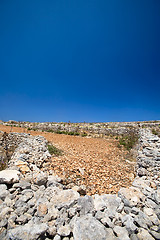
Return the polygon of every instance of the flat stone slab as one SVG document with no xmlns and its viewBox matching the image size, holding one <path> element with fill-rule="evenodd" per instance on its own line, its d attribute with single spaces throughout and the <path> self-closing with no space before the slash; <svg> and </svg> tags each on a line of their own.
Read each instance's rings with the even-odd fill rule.
<svg viewBox="0 0 160 240">
<path fill-rule="evenodd" d="M 98 220 L 89 214 L 82 217 L 77 218 L 77 219 L 74 224 L 73 234 L 74 240 L 108 240 L 106 239 L 114 240 L 115 238 L 112 229 L 108 229 L 103 226 Z"/>
<path fill-rule="evenodd" d="M 54 196 L 51 200 L 51 202 L 52 204 L 57 206 L 60 207 L 68 206 L 68 207 L 76 200 L 80 197 L 79 193 L 70 189 L 66 190 L 62 190 L 58 191 L 56 195 L 54 195 Z"/>
<path fill-rule="evenodd" d="M 146 229 L 140 228 L 139 229 L 139 233 L 137 235 L 139 240 L 154 240 L 154 239 L 149 233 Z"/>
<path fill-rule="evenodd" d="M 94 194 L 94 207 L 96 211 L 99 211 L 105 209 L 103 208 L 107 208 L 108 214 L 110 216 L 114 216 L 117 210 L 120 205 L 121 201 L 121 199 L 115 195 L 109 194 L 100 195 L 96 194 L 95 196 Z"/>
<path fill-rule="evenodd" d="M 8 237 L 8 239 L 17 240 L 23 239 L 24 240 L 35 240 L 39 238 L 40 236 L 44 235 L 44 234 L 47 230 L 48 228 L 46 224 L 45 223 L 35 224 L 27 223 L 29 224 L 22 225 L 24 226 L 19 226 L 13 229 L 9 230 Z"/>
<path fill-rule="evenodd" d="M 18 182 L 19 182 L 19 178 L 20 172 L 16 170 L 4 170 L 0 171 L 0 183 L 8 184 L 12 184 Z"/>
<path fill-rule="evenodd" d="M 140 202 L 145 200 L 145 196 L 144 195 L 139 189 L 134 187 L 129 187 L 131 188 L 126 189 L 128 188 L 121 188 L 118 193 L 118 196 L 121 198 L 125 205 L 127 205 L 131 207 L 138 206 L 136 205 L 140 203 Z"/>
</svg>

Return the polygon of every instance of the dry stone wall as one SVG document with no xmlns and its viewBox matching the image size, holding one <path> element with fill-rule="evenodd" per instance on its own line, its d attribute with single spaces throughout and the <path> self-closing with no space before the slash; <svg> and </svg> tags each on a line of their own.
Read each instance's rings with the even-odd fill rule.
<svg viewBox="0 0 160 240">
<path fill-rule="evenodd" d="M 72 132 L 72 133 L 76 132 L 80 133 L 87 132 L 88 136 L 96 136 L 101 135 L 99 136 L 112 135 L 127 135 L 131 133 L 132 133 L 136 134 L 139 130 L 139 128 L 160 128 L 160 121 L 156 121 L 128 122 L 118 122 L 90 123 L 83 122 L 81 123 L 61 122 L 57 123 L 53 122 L 18 122 L 11 120 L 7 122 L 0 122 L 0 124 L 11 126 L 11 131 L 13 126 L 22 127 L 24 127 L 31 130 L 48 131 L 59 132 Z"/>
<path fill-rule="evenodd" d="M 159 178 L 160 176 L 160 138 L 157 136 L 151 133 L 152 132 L 148 129 L 140 129 L 140 137 L 139 141 L 140 143 L 140 147 L 138 153 L 137 163 L 138 167 L 137 174 L 140 176 L 151 176 L 154 178 Z"/>
<path fill-rule="evenodd" d="M 160 139 L 152 134 L 149 130 L 141 129 L 140 132 L 139 149 L 137 163 L 137 176 L 130 188 L 121 188 L 117 195 L 108 194 L 88 196 L 81 196 L 79 192 L 67 188 L 62 183 L 60 178 L 54 175 L 52 171 L 44 171 L 43 169 L 50 160 L 50 155 L 47 148 L 47 143 L 46 139 L 40 136 L 33 137 L 26 134 L 11 133 L 13 138 L 22 139 L 17 141 L 18 145 L 14 153 L 11 158 L 8 169 L 0 172 L 0 239 L 25 240 L 45 239 L 64 240 L 130 240 L 146 239 L 144 240 L 160 239 L 160 190 L 159 167 Z"/>
</svg>

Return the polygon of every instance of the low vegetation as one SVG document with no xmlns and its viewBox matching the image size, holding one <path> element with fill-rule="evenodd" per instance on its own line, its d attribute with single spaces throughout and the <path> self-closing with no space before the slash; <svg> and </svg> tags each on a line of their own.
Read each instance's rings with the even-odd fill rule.
<svg viewBox="0 0 160 240">
<path fill-rule="evenodd" d="M 60 156 L 63 154 L 63 151 L 57 148 L 51 144 L 48 144 L 48 150 L 51 155 Z"/>
<path fill-rule="evenodd" d="M 123 135 L 119 137 L 118 138 L 119 142 L 118 147 L 124 146 L 125 149 L 129 151 L 137 144 L 138 140 L 138 136 L 137 134 L 132 132 L 133 133 L 131 133 L 127 135 Z M 116 138 L 117 140 L 117 137 Z"/>
<path fill-rule="evenodd" d="M 5 169 L 7 166 L 7 161 L 0 159 L 0 171 Z"/>
<path fill-rule="evenodd" d="M 86 137 L 87 135 L 86 131 L 85 133 L 84 131 L 81 135 L 82 137 Z"/>
<path fill-rule="evenodd" d="M 58 130 L 56 131 L 55 132 L 55 133 L 60 134 L 64 134 L 69 135 L 78 136 L 81 134 L 79 132 L 73 131 L 68 131 Z"/>
<path fill-rule="evenodd" d="M 156 127 L 158 128 L 152 128 L 152 132 L 155 136 L 156 135 L 160 137 L 160 128 Z"/>
<path fill-rule="evenodd" d="M 42 130 L 43 133 L 44 131 L 47 132 L 51 133 L 62 134 L 74 136 L 79 136 L 86 137 L 87 135 L 87 133 L 85 132 L 81 133 L 77 131 L 69 131 L 61 130 L 57 129 L 59 130 L 47 129 L 49 130 Z M 28 131 L 33 130 L 31 131 L 35 131 L 38 129 L 28 127 L 27 129 Z"/>
</svg>

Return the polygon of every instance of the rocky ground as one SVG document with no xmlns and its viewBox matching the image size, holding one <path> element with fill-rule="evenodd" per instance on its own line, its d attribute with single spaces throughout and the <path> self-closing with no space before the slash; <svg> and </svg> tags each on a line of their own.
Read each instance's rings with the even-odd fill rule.
<svg viewBox="0 0 160 240">
<path fill-rule="evenodd" d="M 25 129 L 44 131 L 56 132 L 60 133 L 65 132 L 65 134 L 70 133 L 70 134 L 79 133 L 80 135 L 84 133 L 84 132 L 89 136 L 97 136 L 104 137 L 109 135 L 113 135 L 130 134 L 130 133 L 138 131 L 139 128 L 159 128 L 160 126 L 160 121 L 151 121 L 131 122 L 109 122 L 97 123 L 99 122 L 94 123 L 80 122 L 82 123 L 61 122 L 25 122 L 9 120 L 10 121 L 6 122 L 0 121 L 0 124 L 2 124 L 5 126 L 18 127 L 27 128 Z"/>
<path fill-rule="evenodd" d="M 53 170 L 45 171 L 47 164 L 50 164 L 51 158 L 47 148 L 48 141 L 43 136 L 32 136 L 22 133 L 10 133 L 5 143 L 5 147 L 12 146 L 14 141 L 16 144 L 16 148 L 10 160 L 8 169 L 0 172 L 0 239 L 29 240 L 41 239 L 68 240 L 104 240 L 108 239 L 127 240 L 144 240 L 160 239 L 160 138 L 152 134 L 149 129 L 140 129 L 139 149 L 137 160 L 136 176 L 130 188 L 121 188 L 117 194 L 105 194 L 101 195 L 95 194 L 91 196 L 85 195 L 85 190 L 81 187 L 74 187 L 71 189 L 64 185 L 62 179 L 55 175 Z M 0 143 L 3 147 L 3 138 Z"/>
<path fill-rule="evenodd" d="M 128 160 L 127 151 L 122 148 L 118 148 L 118 141 L 114 138 L 108 137 L 107 139 L 75 136 L 71 136 L 67 135 L 34 131 L 29 131 L 23 128 L 13 127 L 11 131 L 18 132 L 29 132 L 32 136 L 36 136 L 40 134 L 46 138 L 50 142 L 59 149 L 63 150 L 63 154 L 59 156 L 52 156 L 51 161 L 50 168 L 60 177 L 64 180 L 64 184 L 70 183 L 70 187 L 74 185 L 85 185 L 87 189 L 87 194 L 90 195 L 97 193 L 101 194 L 104 193 L 117 193 L 120 188 L 130 186 L 134 178 L 135 170 L 134 172 L 135 160 L 137 159 Z M 0 130 L 10 133 L 11 127 L 9 126 L 0 126 Z"/>
<path fill-rule="evenodd" d="M 95 122 L 90 123 L 84 122 L 75 123 L 67 122 L 30 122 L 16 121 L 10 120 L 7 122 L 0 121 L 0 124 L 4 126 L 10 126 L 10 128 L 17 127 L 26 128 L 26 130 L 31 130 L 44 132 L 44 131 L 48 132 L 52 132 L 60 134 L 77 135 L 83 136 L 98 137 L 104 138 L 110 136 L 118 136 L 136 134 L 138 133 L 140 128 L 149 128 L 156 134 L 160 136 L 160 120 L 155 121 L 151 121 L 129 122 Z"/>
</svg>

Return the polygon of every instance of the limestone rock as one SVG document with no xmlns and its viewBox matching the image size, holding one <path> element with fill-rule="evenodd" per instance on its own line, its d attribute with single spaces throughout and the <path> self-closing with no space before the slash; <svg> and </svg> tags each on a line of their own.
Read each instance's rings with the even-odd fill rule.
<svg viewBox="0 0 160 240">
<path fill-rule="evenodd" d="M 37 213 L 38 213 L 38 217 L 39 215 L 40 217 L 46 215 L 48 210 L 47 205 L 42 203 L 41 202 L 38 206 Z"/>
<path fill-rule="evenodd" d="M 144 195 L 139 189 L 134 187 L 129 187 L 131 188 L 126 189 L 128 188 L 121 188 L 118 193 L 118 196 L 123 200 L 124 204 L 131 207 L 136 206 L 140 203 L 145 200 L 145 196 Z"/>
<path fill-rule="evenodd" d="M 7 191 L 7 186 L 4 184 L 0 184 L 0 199 L 4 200 L 9 193 L 8 189 Z"/>
<path fill-rule="evenodd" d="M 13 186 L 13 188 L 21 188 L 22 190 L 26 189 L 30 189 L 31 188 L 31 184 L 29 182 L 22 180 L 18 183 L 15 183 Z"/>
<path fill-rule="evenodd" d="M 102 222 L 104 226 L 108 227 L 113 228 L 114 224 L 112 223 L 110 218 L 108 216 L 104 216 L 101 220 L 101 222 Z"/>
<path fill-rule="evenodd" d="M 148 172 L 147 171 L 145 168 L 141 167 L 140 167 L 137 172 L 138 176 L 146 176 Z"/>
<path fill-rule="evenodd" d="M 125 227 L 126 227 L 127 231 L 131 234 L 136 232 L 137 228 L 137 227 L 134 223 L 134 218 L 133 218 L 129 215 L 127 215 L 129 214 L 122 216 L 122 222 Z"/>
<path fill-rule="evenodd" d="M 24 240 L 35 240 L 39 238 L 39 237 L 44 235 L 48 228 L 49 227 L 45 224 L 43 223 L 37 224 L 29 223 L 22 226 L 19 226 L 13 229 L 9 230 L 8 235 L 9 239 L 14 240 L 19 240 L 23 239 Z"/>
<path fill-rule="evenodd" d="M 7 240 L 6 233 L 7 235 L 7 231 L 6 228 L 2 227 L 0 230 L 0 239 Z"/>
<path fill-rule="evenodd" d="M 151 187 L 148 185 L 150 185 L 148 181 L 142 178 L 138 177 L 136 177 L 133 182 L 132 185 L 133 186 L 139 188 L 141 190 L 145 189 L 149 192 L 152 192 L 153 191 Z"/>
<path fill-rule="evenodd" d="M 34 173 L 33 176 L 33 182 L 39 186 L 44 185 L 46 184 L 48 179 L 48 175 L 46 173 L 40 172 L 42 173 Z"/>
<path fill-rule="evenodd" d="M 153 237 L 154 238 L 157 240 L 159 240 L 160 238 L 160 232 L 156 231 L 158 232 L 152 231 L 150 231 L 150 233 Z"/>
<path fill-rule="evenodd" d="M 90 215 L 84 215 L 86 216 L 79 217 L 75 222 L 73 230 L 73 234 L 74 240 L 95 240 L 103 240 L 110 239 L 110 240 L 114 239 L 114 235 L 111 229 L 109 230 L 103 226 L 100 222 Z"/>
<path fill-rule="evenodd" d="M 154 240 L 154 239 L 149 233 L 146 229 L 142 228 L 139 228 L 138 232 L 139 231 L 137 235 L 139 240 Z"/>
<path fill-rule="evenodd" d="M 157 204 L 160 204 L 160 188 L 156 190 L 154 196 L 155 200 Z"/>
<path fill-rule="evenodd" d="M 131 234 L 130 236 L 130 240 L 139 240 L 136 234 Z"/>
<path fill-rule="evenodd" d="M 70 226 L 68 225 L 64 225 L 66 226 L 61 226 L 58 230 L 57 232 L 60 236 L 65 237 L 70 235 Z"/>
<path fill-rule="evenodd" d="M 116 226 L 115 226 L 113 230 L 119 238 L 120 239 L 126 240 L 130 240 L 128 233 L 128 232 L 124 227 Z"/>
<path fill-rule="evenodd" d="M 76 191 L 81 195 L 86 195 L 86 187 L 83 185 L 79 186 L 75 186 L 71 189 L 75 191 Z"/>
<path fill-rule="evenodd" d="M 80 215 L 83 215 L 93 211 L 94 206 L 93 205 L 93 198 L 90 196 L 89 196 L 85 195 L 87 196 L 81 197 L 78 199 L 78 203 L 77 204 L 80 210 Z"/>
<path fill-rule="evenodd" d="M 30 171 L 30 167 L 29 169 L 27 162 L 25 162 L 20 160 L 16 162 L 15 163 L 15 164 L 19 169 L 22 173 L 25 173 Z"/>
<path fill-rule="evenodd" d="M 53 237 L 54 236 L 56 235 L 56 227 L 54 226 L 49 226 L 48 230 L 47 231 L 49 235 Z"/>
<path fill-rule="evenodd" d="M 12 184 L 18 182 L 19 180 L 20 172 L 16 170 L 4 170 L 0 171 L 0 183 Z"/>
<path fill-rule="evenodd" d="M 58 235 L 56 235 L 53 240 L 61 240 L 61 237 Z"/>
<path fill-rule="evenodd" d="M 50 217 L 49 218 L 53 220 L 59 217 L 59 213 L 58 208 L 57 210 L 54 206 L 50 206 L 48 209 L 48 214 L 46 214 Z"/>
<path fill-rule="evenodd" d="M 115 195 L 109 194 L 105 194 L 100 196 L 96 194 L 95 196 L 94 194 L 94 209 L 97 211 L 106 209 L 105 210 L 106 214 L 110 217 L 113 218 L 115 216 L 116 212 L 118 212 L 122 202 L 121 203 L 121 199 Z M 123 208 L 123 205 L 122 206 Z"/>
<path fill-rule="evenodd" d="M 139 226 L 143 228 L 148 229 L 148 227 L 151 227 L 153 225 L 151 220 L 150 219 L 146 214 L 141 211 L 140 211 L 136 217 L 135 216 L 134 220 L 138 225 Z"/>
<path fill-rule="evenodd" d="M 62 190 L 58 191 L 56 195 L 51 199 L 52 204 L 54 204 L 56 206 L 60 207 L 64 206 L 68 206 L 68 207 L 76 200 L 80 197 L 79 193 L 78 193 L 75 191 L 68 189 L 70 190 Z"/>
</svg>

